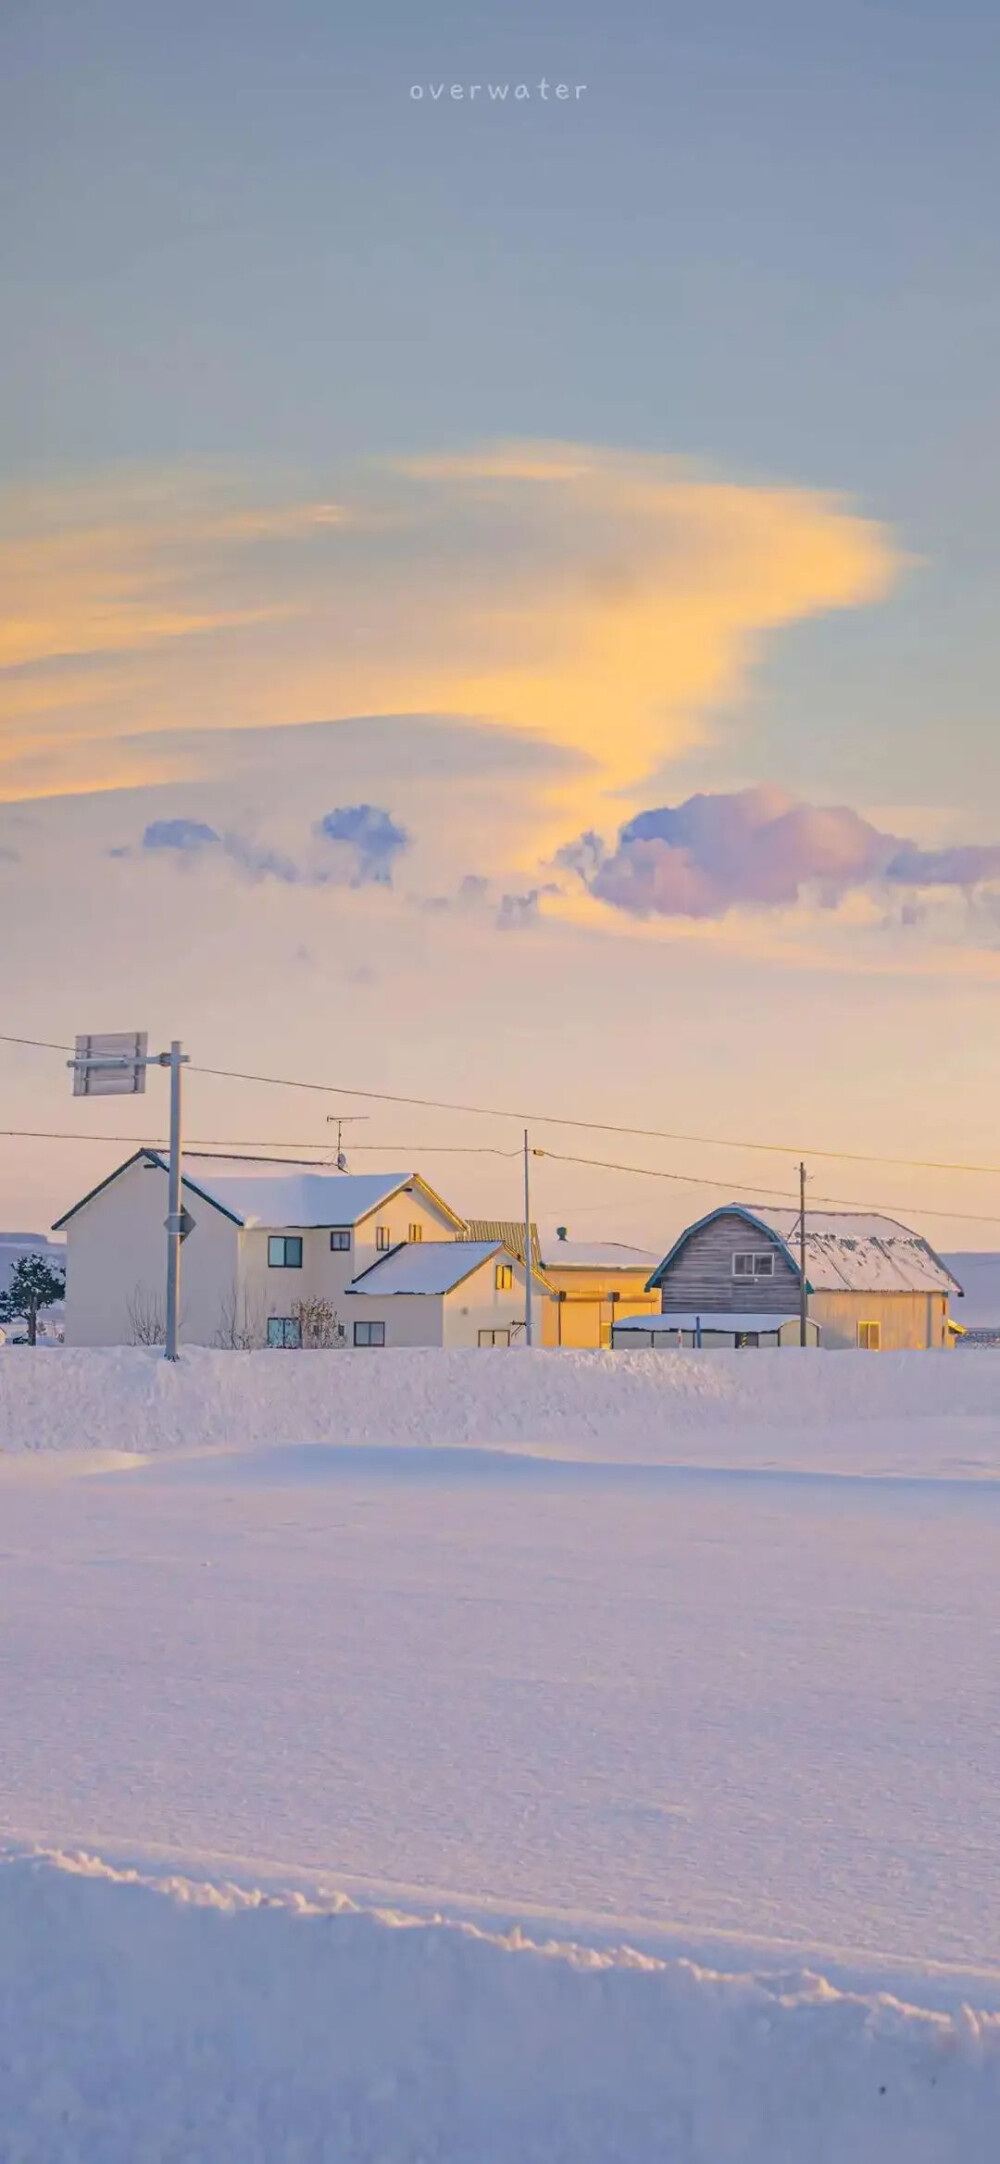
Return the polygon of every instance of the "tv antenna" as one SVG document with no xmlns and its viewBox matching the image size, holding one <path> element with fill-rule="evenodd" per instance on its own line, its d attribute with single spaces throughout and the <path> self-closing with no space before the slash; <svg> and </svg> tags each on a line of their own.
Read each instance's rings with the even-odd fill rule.
<svg viewBox="0 0 1000 2164">
<path fill-rule="evenodd" d="M 345 1174 L 349 1169 L 347 1159 L 342 1146 L 342 1130 L 344 1125 L 353 1122 L 368 1120 L 369 1115 L 339 1115 L 327 1115 L 327 1124 L 335 1124 L 337 1129 L 336 1148 L 336 1168 Z"/>
</svg>

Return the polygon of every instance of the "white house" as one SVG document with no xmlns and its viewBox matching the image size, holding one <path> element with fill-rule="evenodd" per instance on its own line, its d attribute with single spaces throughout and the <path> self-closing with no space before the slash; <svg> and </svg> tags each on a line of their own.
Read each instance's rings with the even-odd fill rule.
<svg viewBox="0 0 1000 2164">
<path fill-rule="evenodd" d="M 291 1347 L 309 1339 L 309 1310 L 339 1324 L 349 1345 L 504 1344 L 524 1335 L 524 1268 L 498 1243 L 469 1243 L 464 1221 L 415 1173 L 349 1175 L 336 1172 L 223 1174 L 193 1169 L 190 1159 L 183 1178 L 183 1201 L 194 1225 L 183 1245 L 181 1335 L 189 1343 L 244 1348 L 267 1345 Z M 167 1197 L 167 1160 L 154 1148 L 143 1148 L 64 1214 L 54 1229 L 66 1232 L 66 1341 L 72 1346 L 161 1342 L 163 1333 Z M 547 1291 L 539 1280 L 535 1294 L 540 1303 Z"/>
</svg>

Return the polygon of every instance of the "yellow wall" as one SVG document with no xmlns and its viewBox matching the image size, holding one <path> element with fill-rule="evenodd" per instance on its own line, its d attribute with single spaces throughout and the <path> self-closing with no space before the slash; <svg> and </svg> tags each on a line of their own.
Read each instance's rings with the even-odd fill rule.
<svg viewBox="0 0 1000 2164">
<path fill-rule="evenodd" d="M 874 1320 L 880 1324 L 882 1350 L 951 1348 L 953 1341 L 947 1326 L 948 1296 L 937 1293 L 887 1293 L 869 1294 L 846 1292 L 813 1293 L 809 1300 L 809 1316 L 821 1325 L 821 1342 L 825 1349 L 843 1349 L 857 1345 L 857 1323 Z"/>
<path fill-rule="evenodd" d="M 647 1269 L 605 1269 L 546 1265 L 543 1275 L 557 1296 L 545 1306 L 543 1337 L 544 1345 L 591 1349 L 610 1346 L 611 1319 L 642 1313 L 659 1314 L 661 1304 L 659 1291 L 646 1293 Z M 610 1296 L 613 1291 L 619 1296 L 613 1303 Z"/>
</svg>

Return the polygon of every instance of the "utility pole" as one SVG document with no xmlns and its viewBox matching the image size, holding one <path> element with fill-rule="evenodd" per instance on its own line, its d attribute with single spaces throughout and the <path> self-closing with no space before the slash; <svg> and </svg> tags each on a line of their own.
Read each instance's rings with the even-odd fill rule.
<svg viewBox="0 0 1000 2164">
<path fill-rule="evenodd" d="M 533 1277 L 531 1233 L 530 1184 L 530 1155 L 528 1130 L 524 1129 L 524 1238 L 525 1260 L 525 1341 L 528 1348 L 533 1345 Z"/>
<path fill-rule="evenodd" d="M 808 1342 L 807 1320 L 808 1316 L 808 1289 L 806 1269 L 806 1170 L 804 1162 L 800 1162 L 799 1171 L 800 1201 L 799 1236 L 800 1285 L 799 1292 L 800 1324 L 800 1347 L 806 1347 Z"/>
<path fill-rule="evenodd" d="M 168 1248 L 166 1294 L 165 1357 L 172 1362 L 178 1359 L 181 1265 L 181 1246 L 185 1233 L 185 1218 L 182 1201 L 182 1067 L 184 1060 L 180 1041 L 171 1041 L 169 1054 L 160 1054 L 160 1064 L 170 1066 L 170 1107 L 167 1234 Z"/>
</svg>

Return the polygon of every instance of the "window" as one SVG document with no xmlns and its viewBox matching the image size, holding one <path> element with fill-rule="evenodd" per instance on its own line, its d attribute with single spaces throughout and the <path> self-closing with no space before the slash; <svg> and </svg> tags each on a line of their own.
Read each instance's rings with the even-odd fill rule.
<svg viewBox="0 0 1000 2164">
<path fill-rule="evenodd" d="M 351 1232 L 349 1228 L 342 1227 L 331 1229 L 329 1239 L 330 1250 L 334 1252 L 346 1252 L 350 1250 L 351 1244 Z"/>
<path fill-rule="evenodd" d="M 478 1333 L 478 1343 L 480 1347 L 489 1346 L 502 1346 L 509 1347 L 511 1339 L 510 1329 L 505 1328 L 498 1329 L 480 1329 Z"/>
<path fill-rule="evenodd" d="M 509 1264 L 498 1263 L 495 1267 L 495 1289 L 500 1292 L 513 1290 L 513 1267 Z"/>
<path fill-rule="evenodd" d="M 408 1228 L 408 1238 L 409 1242 L 414 1243 L 422 1241 L 423 1227 L 421 1223 L 411 1223 Z"/>
<path fill-rule="evenodd" d="M 376 1228 L 376 1247 L 379 1252 L 386 1252 L 392 1245 L 389 1226 L 381 1225 Z"/>
<path fill-rule="evenodd" d="M 268 1237 L 268 1263 L 270 1267 L 281 1268 L 301 1268 L 303 1259 L 303 1242 L 301 1236 L 287 1236 L 280 1235 Z"/>
<path fill-rule="evenodd" d="M 385 1323 L 374 1322 L 354 1322 L 353 1339 L 355 1347 L 383 1347 L 385 1343 Z"/>
<path fill-rule="evenodd" d="M 860 1321 L 857 1326 L 857 1344 L 859 1349 L 874 1350 L 881 1350 L 881 1327 L 879 1321 Z"/>
<path fill-rule="evenodd" d="M 760 1252 L 746 1251 L 734 1253 L 732 1261 L 732 1274 L 734 1278 L 757 1278 L 774 1277 L 774 1256 L 772 1252 Z"/>
<path fill-rule="evenodd" d="M 267 1343 L 269 1348 L 296 1349 L 301 1348 L 301 1326 L 298 1318 L 269 1317 L 267 1323 Z"/>
<path fill-rule="evenodd" d="M 735 1349 L 757 1348 L 760 1342 L 759 1333 L 751 1331 L 744 1331 L 735 1333 Z"/>
</svg>

